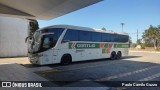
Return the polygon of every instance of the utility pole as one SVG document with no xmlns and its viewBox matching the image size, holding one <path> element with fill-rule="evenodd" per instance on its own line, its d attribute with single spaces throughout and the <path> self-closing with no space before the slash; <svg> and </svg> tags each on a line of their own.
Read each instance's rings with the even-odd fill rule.
<svg viewBox="0 0 160 90">
<path fill-rule="evenodd" d="M 137 30 L 137 42 L 138 40 L 138 28 Z"/>
<path fill-rule="evenodd" d="M 122 23 L 121 22 L 122 28 L 122 33 L 123 31 L 123 26 L 126 24 Z"/>
</svg>

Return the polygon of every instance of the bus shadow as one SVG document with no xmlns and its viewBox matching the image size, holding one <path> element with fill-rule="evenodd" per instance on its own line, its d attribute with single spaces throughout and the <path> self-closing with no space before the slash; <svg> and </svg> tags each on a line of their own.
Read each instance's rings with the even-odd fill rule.
<svg viewBox="0 0 160 90">
<path fill-rule="evenodd" d="M 126 59 L 135 58 L 139 58 L 143 56 L 127 56 L 125 57 L 124 57 L 120 59 L 112 60 L 108 58 L 98 59 L 88 60 L 80 61 L 72 62 L 71 64 L 67 65 L 63 65 L 59 63 L 58 64 L 54 64 L 42 65 L 28 64 L 20 64 L 23 66 L 27 68 L 31 68 L 42 67 L 46 67 L 47 66 L 53 68 L 53 67 L 64 66 L 76 65 L 77 63 L 77 65 L 81 64 L 94 63 L 98 62 L 111 61 L 111 62 L 114 61 Z"/>
<path fill-rule="evenodd" d="M 30 68 L 41 67 L 40 65 L 30 64 L 19 64 L 27 68 Z"/>
<path fill-rule="evenodd" d="M 127 56 L 120 59 L 126 59 L 135 58 L 139 58 L 143 56 Z"/>
<path fill-rule="evenodd" d="M 58 63 L 59 64 L 54 64 L 42 65 L 30 64 L 19 64 L 27 68 L 31 68 L 42 67 L 55 67 L 62 66 L 62 65 Z M 63 66 L 64 66 L 64 65 L 63 64 Z"/>
<path fill-rule="evenodd" d="M 79 64 L 91 63 L 96 62 L 100 62 L 108 60 L 112 61 L 108 58 L 104 58 L 106 59 L 100 59 L 88 60 L 80 61 L 72 62 L 71 64 L 67 65 L 63 65 L 59 63 L 55 64 L 42 65 L 30 64 L 19 64 L 27 68 L 31 68 L 42 67 L 46 67 L 46 66 L 54 68 L 53 67 L 63 66 L 67 66 Z"/>
<path fill-rule="evenodd" d="M 83 64 L 88 63 L 98 62 L 109 61 L 116 61 L 126 59 L 135 58 L 139 58 L 143 56 L 125 56 L 127 57 L 123 57 L 120 59 L 111 60 L 110 58 L 97 59 L 89 60 L 79 61 L 73 62 L 69 65 L 79 64 Z"/>
</svg>

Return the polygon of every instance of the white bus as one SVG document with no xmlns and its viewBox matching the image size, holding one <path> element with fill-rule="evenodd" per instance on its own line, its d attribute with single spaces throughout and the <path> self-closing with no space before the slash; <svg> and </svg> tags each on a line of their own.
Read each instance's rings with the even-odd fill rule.
<svg viewBox="0 0 160 90">
<path fill-rule="evenodd" d="M 101 30 L 97 30 L 90 28 L 82 27 L 67 25 L 53 25 L 55 26 L 51 26 L 40 29 L 35 32 L 33 37 L 30 41 L 28 55 L 31 63 L 34 64 L 42 65 L 58 63 L 66 64 L 70 64 L 72 62 L 78 61 L 89 60 L 100 59 L 109 58 L 113 60 L 115 59 L 119 59 L 123 56 L 127 56 L 128 55 L 129 41 L 129 36 L 125 33 L 121 33 L 109 32 Z"/>
</svg>

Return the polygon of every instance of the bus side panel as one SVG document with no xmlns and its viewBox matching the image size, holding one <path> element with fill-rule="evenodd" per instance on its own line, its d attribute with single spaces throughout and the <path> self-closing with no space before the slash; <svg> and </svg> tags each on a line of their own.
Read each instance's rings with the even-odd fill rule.
<svg viewBox="0 0 160 90">
<path fill-rule="evenodd" d="M 70 54 L 72 56 L 72 60 L 73 62 L 76 61 L 91 60 L 95 59 L 108 58 L 110 57 L 110 53 L 102 53 L 102 48 L 98 48 L 88 49 L 89 48 L 83 49 L 69 48 L 69 43 L 63 43 L 59 45 L 60 49 L 59 47 L 58 54 L 57 53 L 58 57 L 57 59 L 59 60 L 59 63 L 61 59 L 64 54 Z"/>
<path fill-rule="evenodd" d="M 49 50 L 43 52 L 39 54 L 41 57 L 39 57 L 39 64 L 42 65 L 49 64 L 53 64 L 53 49 L 49 49 Z"/>
<path fill-rule="evenodd" d="M 72 56 L 72 60 L 73 62 L 76 61 L 90 60 L 97 59 L 106 58 L 110 58 L 111 53 L 114 51 L 117 53 L 119 51 L 121 51 L 122 55 L 122 57 L 127 56 L 128 54 L 128 48 L 114 48 L 114 43 L 113 45 L 110 49 L 109 47 L 107 48 L 88 48 L 80 49 L 74 48 L 74 46 L 69 48 L 69 44 L 67 41 L 67 43 L 63 43 L 59 45 L 60 49 L 59 47 L 58 54 L 57 53 L 58 57 L 59 63 L 61 59 L 64 54 L 70 54 Z M 78 43 L 82 43 L 84 42 L 79 42 Z M 73 43 L 73 42 L 70 42 L 71 43 Z M 75 43 L 77 43 L 77 42 L 74 42 Z"/>
<path fill-rule="evenodd" d="M 59 45 L 60 49 L 59 47 L 58 54 L 58 58 L 57 59 L 59 60 L 59 64 L 61 62 L 61 58 L 62 58 L 64 54 L 70 54 L 72 58 L 72 61 L 79 61 L 79 58 L 81 58 L 81 55 L 78 53 L 77 53 L 76 49 L 69 49 L 68 44 L 68 42 L 64 43 L 63 43 Z"/>
</svg>

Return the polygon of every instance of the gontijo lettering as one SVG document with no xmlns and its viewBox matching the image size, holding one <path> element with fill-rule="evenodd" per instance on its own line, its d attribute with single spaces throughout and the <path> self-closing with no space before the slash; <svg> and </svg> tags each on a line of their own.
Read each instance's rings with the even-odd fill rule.
<svg viewBox="0 0 160 90">
<path fill-rule="evenodd" d="M 88 48 L 93 48 L 97 45 L 93 44 L 77 44 L 77 47 L 80 48 L 85 48 L 83 47 Z"/>
<path fill-rule="evenodd" d="M 100 44 L 98 43 L 69 43 L 69 49 L 74 49 L 74 48 L 78 49 L 82 49 L 93 48 L 99 48 L 100 46 Z"/>
</svg>

